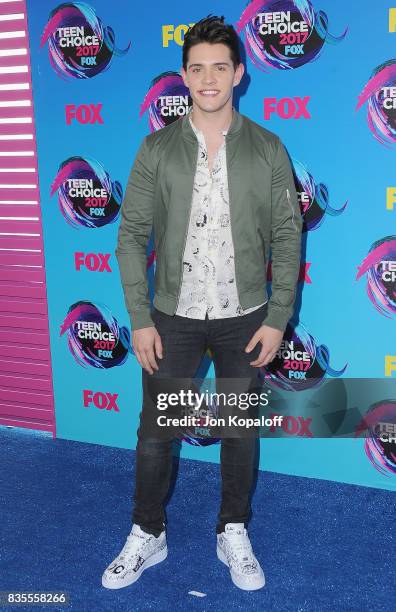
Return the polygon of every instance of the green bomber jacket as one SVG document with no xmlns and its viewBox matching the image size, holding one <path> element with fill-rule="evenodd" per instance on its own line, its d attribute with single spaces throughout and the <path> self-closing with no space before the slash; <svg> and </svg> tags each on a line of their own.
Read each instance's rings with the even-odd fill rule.
<svg viewBox="0 0 396 612">
<path fill-rule="evenodd" d="M 232 122 L 226 135 L 226 151 L 231 229 L 234 250 L 235 280 L 240 305 L 244 310 L 267 301 L 266 277 L 270 253 L 272 264 L 272 290 L 263 324 L 284 331 L 293 311 L 300 266 L 302 219 L 289 158 L 279 137 L 250 119 L 233 108 Z M 186 114 L 169 125 L 144 137 L 130 172 L 122 206 L 116 251 L 126 306 L 134 330 L 155 325 L 152 319 L 147 274 L 147 246 L 153 230 L 156 259 L 153 303 L 156 308 L 170 315 L 175 314 L 181 290 L 184 249 L 187 235 L 198 152 L 198 141 Z"/>
</svg>

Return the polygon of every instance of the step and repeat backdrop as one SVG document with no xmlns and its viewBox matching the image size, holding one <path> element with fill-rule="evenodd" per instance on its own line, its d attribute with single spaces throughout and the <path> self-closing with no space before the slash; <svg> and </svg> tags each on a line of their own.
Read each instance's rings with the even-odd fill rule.
<svg viewBox="0 0 396 612">
<path fill-rule="evenodd" d="M 391 379 L 396 376 L 395 314 L 396 310 L 396 186 L 395 161 L 396 119 L 396 10 L 383 0 L 342 2 L 327 0 L 223 0 L 198 3 L 167 2 L 133 3 L 124 0 L 58 3 L 52 0 L 27 1 L 48 294 L 57 437 L 134 449 L 141 402 L 141 369 L 130 346 L 131 329 L 122 291 L 115 252 L 120 213 L 129 171 L 143 136 L 183 117 L 192 102 L 180 76 L 183 36 L 189 26 L 210 13 L 224 15 L 227 23 L 233 23 L 242 41 L 246 75 L 233 100 L 239 111 L 280 136 L 291 157 L 304 221 L 303 251 L 295 316 L 290 324 L 275 367 L 266 373 L 275 384 L 295 393 L 297 406 L 302 383 L 319 385 L 328 379 Z M 369 412 L 381 410 L 381 430 L 368 418 L 356 434 L 343 439 L 319 439 L 296 410 L 283 421 L 283 438 L 261 439 L 260 469 L 392 489 L 396 488 L 396 438 L 390 415 L 392 398 L 373 392 Z M 219 443 L 209 437 L 198 442 L 191 431 L 182 444 L 181 457 L 219 462 Z M 155 258 L 152 241 L 147 248 L 147 270 L 152 292 Z M 209 353 L 202 366 L 207 377 L 214 377 Z M 348 400 L 339 404 L 341 415 L 349 409 Z"/>
</svg>

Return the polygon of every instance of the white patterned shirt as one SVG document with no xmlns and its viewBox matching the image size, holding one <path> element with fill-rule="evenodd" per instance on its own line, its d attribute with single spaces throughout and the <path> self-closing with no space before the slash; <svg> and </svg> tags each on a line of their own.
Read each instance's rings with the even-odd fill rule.
<svg viewBox="0 0 396 612">
<path fill-rule="evenodd" d="M 176 315 L 198 319 L 205 319 L 207 313 L 209 319 L 226 318 L 248 314 L 264 304 L 243 310 L 239 303 L 235 280 L 234 251 L 231 232 L 225 137 L 213 161 L 212 173 L 209 169 L 207 149 L 203 133 L 195 127 L 191 119 L 191 106 L 188 113 L 188 118 L 198 140 L 199 150 L 195 175 L 190 218 L 183 260 L 183 272 L 182 283 Z M 222 131 L 224 137 L 228 131 Z"/>
</svg>

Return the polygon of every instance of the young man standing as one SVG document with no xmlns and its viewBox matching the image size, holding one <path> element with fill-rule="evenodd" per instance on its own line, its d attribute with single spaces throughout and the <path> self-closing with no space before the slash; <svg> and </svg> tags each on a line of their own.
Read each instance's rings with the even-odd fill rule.
<svg viewBox="0 0 396 612">
<path fill-rule="evenodd" d="M 208 347 L 212 350 L 216 377 L 258 379 L 259 368 L 271 362 L 279 348 L 288 320 L 292 316 L 299 270 L 302 221 L 289 160 L 283 145 L 277 136 L 236 111 L 232 104 L 233 88 L 239 84 L 245 70 L 240 58 L 238 37 L 232 26 L 225 25 L 223 17 L 208 16 L 190 28 L 185 37 L 181 75 L 193 101 L 188 114 L 162 129 L 145 137 L 138 152 L 128 180 L 116 250 L 126 302 L 133 328 L 132 343 L 137 360 L 142 367 L 143 401 L 141 419 L 148 401 L 147 388 L 149 377 L 193 378 Z M 168 491 L 172 466 L 172 439 L 149 438 L 140 426 L 136 454 L 136 479 L 133 527 L 122 550 L 101 577 L 103 586 L 116 589 L 134 583 L 145 569 L 165 559 L 167 552 L 163 503 Z M 222 498 L 217 527 L 217 555 L 229 568 L 234 585 L 246 590 L 260 589 L 265 583 L 264 574 L 253 552 L 246 527 L 250 512 L 249 495 L 253 478 L 256 440 L 252 437 L 221 439 Z M 154 309 L 150 304 L 146 272 L 146 248 L 153 227 L 155 237 L 156 263 Z M 272 255 L 272 294 L 268 301 L 266 290 L 266 273 L 270 248 Z"/>
</svg>

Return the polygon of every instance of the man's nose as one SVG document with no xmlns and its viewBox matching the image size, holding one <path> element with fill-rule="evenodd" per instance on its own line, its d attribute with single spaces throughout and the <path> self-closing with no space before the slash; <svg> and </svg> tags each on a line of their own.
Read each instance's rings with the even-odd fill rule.
<svg viewBox="0 0 396 612">
<path fill-rule="evenodd" d="M 210 71 L 208 71 L 204 73 L 203 83 L 211 84 L 214 83 L 216 79 L 215 78 L 214 73 Z"/>
</svg>

